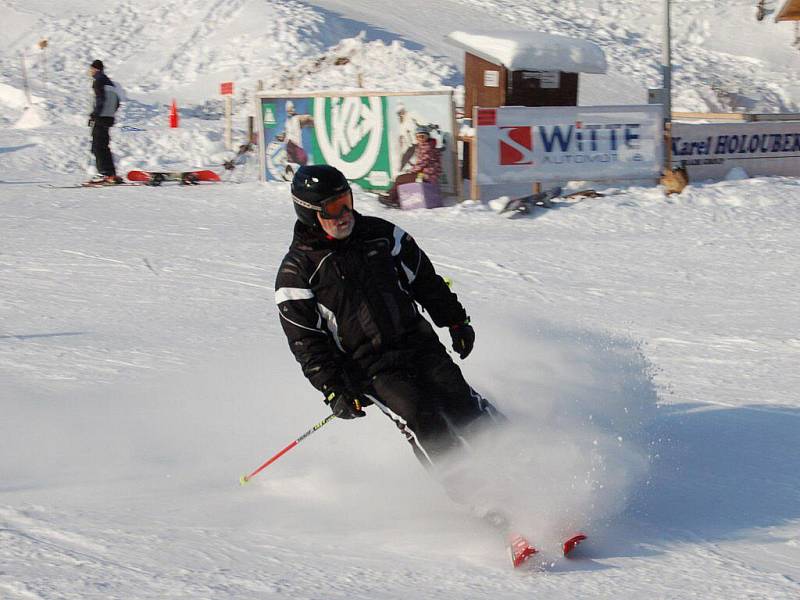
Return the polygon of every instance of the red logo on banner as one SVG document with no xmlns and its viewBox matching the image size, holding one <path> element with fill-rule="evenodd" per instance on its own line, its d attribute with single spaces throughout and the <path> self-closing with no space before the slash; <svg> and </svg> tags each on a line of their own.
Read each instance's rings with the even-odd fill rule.
<svg viewBox="0 0 800 600">
<path fill-rule="evenodd" d="M 478 109 L 477 114 L 477 126 L 492 126 L 496 125 L 496 109 Z"/>
<path fill-rule="evenodd" d="M 223 95 L 232 95 L 233 93 L 233 82 L 225 82 L 220 84 L 220 94 Z"/>
<path fill-rule="evenodd" d="M 533 164 L 533 144 L 532 127 L 528 126 L 509 126 L 507 127 L 499 127 L 499 153 L 501 165 L 529 165 Z"/>
</svg>

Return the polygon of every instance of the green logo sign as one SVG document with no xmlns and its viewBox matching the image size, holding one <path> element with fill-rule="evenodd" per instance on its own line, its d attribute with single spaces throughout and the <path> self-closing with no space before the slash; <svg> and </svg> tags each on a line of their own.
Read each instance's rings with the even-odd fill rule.
<svg viewBox="0 0 800 600">
<path fill-rule="evenodd" d="M 326 164 L 333 165 L 343 172 L 347 178 L 352 180 L 371 179 L 370 172 L 379 171 L 388 179 L 389 166 L 384 117 L 384 104 L 381 97 L 365 97 L 351 96 L 346 97 L 316 98 L 314 104 L 314 115 L 316 144 Z"/>
<path fill-rule="evenodd" d="M 270 128 L 274 128 L 277 124 L 275 105 L 274 103 L 263 103 L 263 122 L 265 127 Z"/>
</svg>

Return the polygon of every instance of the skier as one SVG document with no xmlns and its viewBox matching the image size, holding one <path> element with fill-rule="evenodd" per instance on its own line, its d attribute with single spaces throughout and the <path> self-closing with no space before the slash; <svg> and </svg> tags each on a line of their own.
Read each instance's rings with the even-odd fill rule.
<svg viewBox="0 0 800 600">
<path fill-rule="evenodd" d="M 277 272 L 275 297 L 281 322 L 292 352 L 311 384 L 319 390 L 334 415 L 344 420 L 366 416 L 363 408 L 373 403 L 394 422 L 407 439 L 420 462 L 434 473 L 452 499 L 467 506 L 506 536 L 512 562 L 516 568 L 538 552 L 524 536 L 514 531 L 508 514 L 490 504 L 481 506 L 481 474 L 470 468 L 467 444 L 481 428 L 505 421 L 495 408 L 470 387 L 418 307 L 427 311 L 435 325 L 449 328 L 453 349 L 463 361 L 472 352 L 475 336 L 470 320 L 455 294 L 435 271 L 431 262 L 409 234 L 387 220 L 362 215 L 354 210 L 352 193 L 346 177 L 331 165 L 300 166 L 291 183 L 291 193 L 297 218 L 292 243 Z M 580 534 L 564 542 L 564 554 L 568 554 L 586 535 Z"/>
<path fill-rule="evenodd" d="M 109 147 L 110 141 L 109 129 L 114 125 L 116 112 L 120 104 L 120 99 L 118 91 L 115 85 L 104 72 L 104 66 L 101 60 L 93 60 L 88 72 L 93 79 L 93 86 L 94 96 L 93 109 L 89 117 L 88 125 L 92 128 L 92 153 L 94 154 L 98 173 L 90 182 L 97 184 L 115 184 L 122 183 L 122 179 L 116 175 L 112 154 Z"/>
<path fill-rule="evenodd" d="M 331 165 L 302 166 L 293 177 L 291 192 L 297 217 L 293 240 L 277 274 L 275 295 L 281 322 L 292 352 L 312 385 L 319 390 L 335 416 L 345 420 L 364 416 L 363 407 L 374 403 L 404 433 L 418 459 L 427 467 L 433 467 L 448 450 L 456 448 L 482 424 L 492 422 L 497 411 L 468 385 L 427 319 L 419 312 L 421 306 L 438 327 L 448 327 L 454 350 L 463 360 L 471 353 L 476 336 L 464 308 L 408 232 L 385 220 L 362 215 L 354 210 L 352 192 L 346 177 Z"/>
<path fill-rule="evenodd" d="M 313 116 L 306 114 L 298 114 L 293 101 L 287 100 L 285 106 L 286 114 L 284 135 L 286 143 L 286 150 L 289 162 L 302 166 L 308 162 L 308 157 L 307 153 L 303 148 L 302 129 L 315 126 Z"/>
<path fill-rule="evenodd" d="M 409 113 L 404 104 L 400 103 L 397 107 L 396 112 L 398 120 L 396 143 L 397 141 L 396 155 L 399 159 L 399 164 L 396 171 L 401 173 L 409 163 L 413 157 L 415 149 L 415 134 L 419 119 Z"/>
</svg>

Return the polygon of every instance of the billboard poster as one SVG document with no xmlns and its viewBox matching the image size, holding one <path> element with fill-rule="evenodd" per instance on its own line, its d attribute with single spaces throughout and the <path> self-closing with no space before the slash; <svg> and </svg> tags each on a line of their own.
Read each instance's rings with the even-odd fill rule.
<svg viewBox="0 0 800 600">
<path fill-rule="evenodd" d="M 440 151 L 442 163 L 441 192 L 456 193 L 456 144 L 451 90 L 443 91 L 396 93 L 372 92 L 364 93 L 334 92 L 299 95 L 257 94 L 256 101 L 262 124 L 259 130 L 264 151 L 261 156 L 262 176 L 265 180 L 290 181 L 299 166 L 310 164 L 329 164 L 341 170 L 350 181 L 365 189 L 378 191 L 390 188 L 396 176 L 412 169 L 415 161 L 415 132 L 418 126 L 426 126 Z"/>
<path fill-rule="evenodd" d="M 642 179 L 659 176 L 662 168 L 662 142 L 661 107 L 656 105 L 632 106 L 560 107 L 521 107 L 475 108 L 474 120 L 478 155 L 477 180 L 479 184 L 489 184 L 584 180 Z"/>
<path fill-rule="evenodd" d="M 749 176 L 771 175 L 800 176 L 800 121 L 779 122 L 727 123 L 694 124 L 674 122 L 672 128 L 672 153 L 673 165 L 686 167 L 690 180 L 723 179 L 733 167 L 741 167 Z"/>
</svg>

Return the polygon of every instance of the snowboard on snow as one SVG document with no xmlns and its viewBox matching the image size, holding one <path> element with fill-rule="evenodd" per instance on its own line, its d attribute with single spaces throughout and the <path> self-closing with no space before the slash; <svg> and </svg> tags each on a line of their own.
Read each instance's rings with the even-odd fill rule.
<svg viewBox="0 0 800 600">
<path fill-rule="evenodd" d="M 210 170 L 180 171 L 166 172 L 134 170 L 127 173 L 127 178 L 130 182 L 141 183 L 152 186 L 158 186 L 167 181 L 176 181 L 184 185 L 193 185 L 203 182 L 217 182 L 221 181 L 220 177 L 214 172 Z"/>
</svg>

